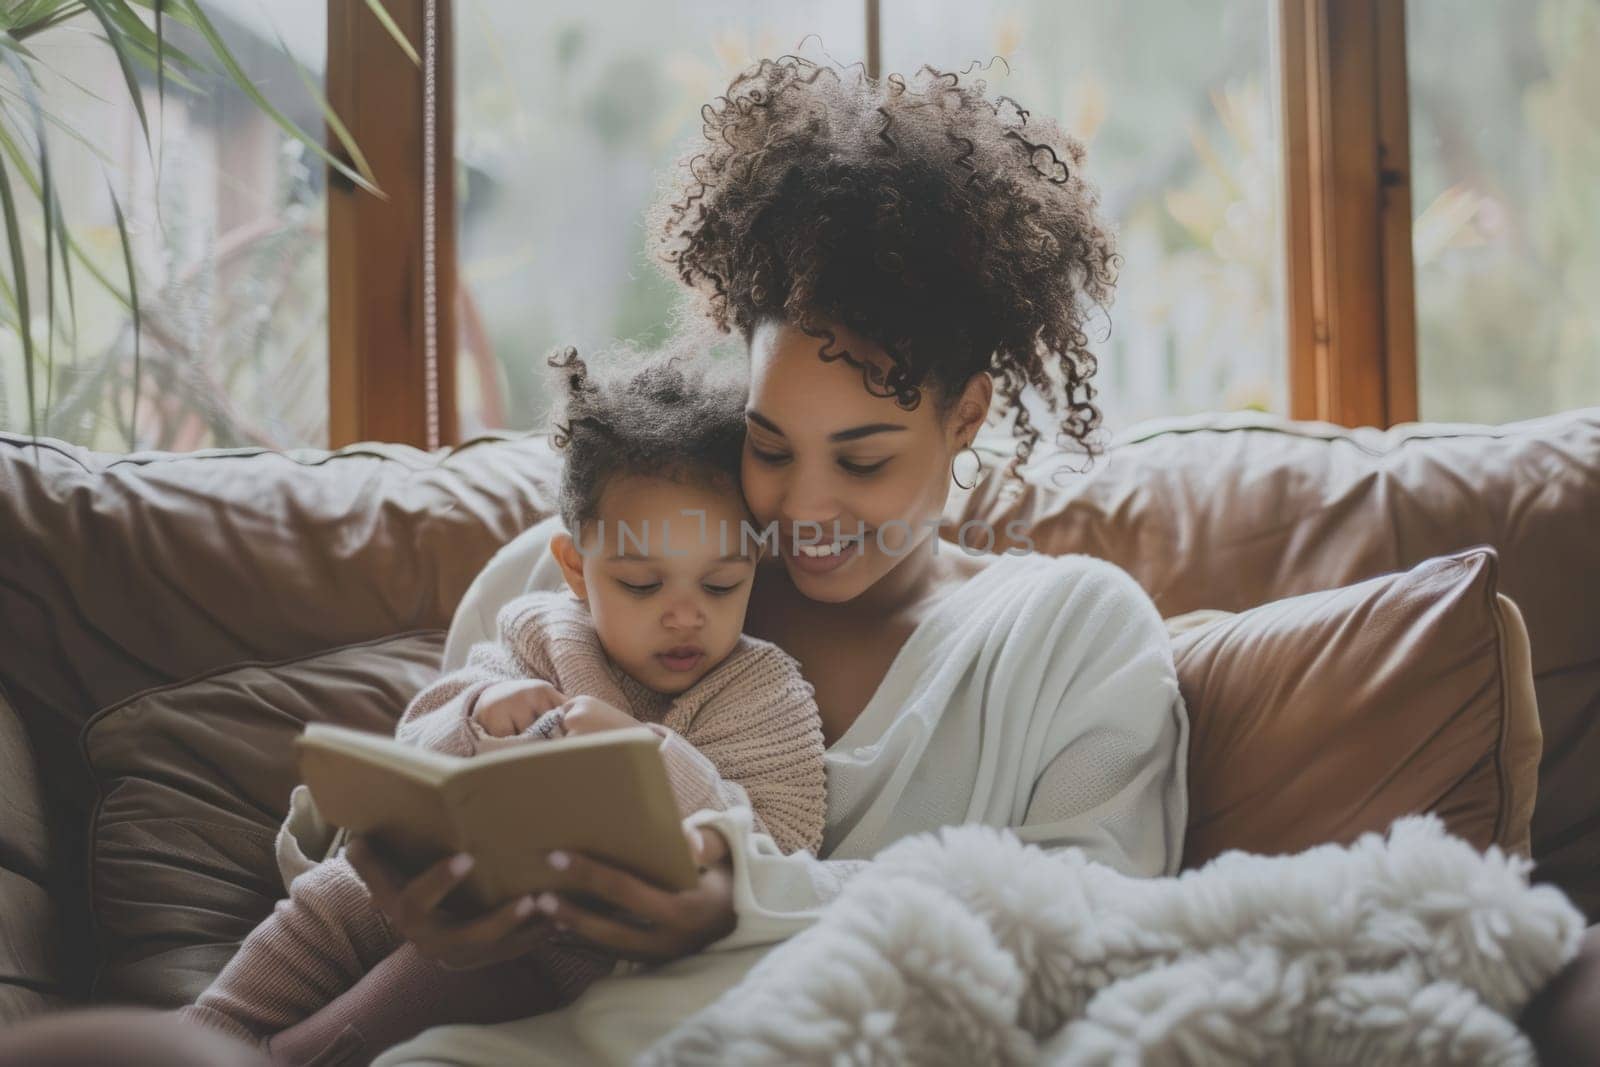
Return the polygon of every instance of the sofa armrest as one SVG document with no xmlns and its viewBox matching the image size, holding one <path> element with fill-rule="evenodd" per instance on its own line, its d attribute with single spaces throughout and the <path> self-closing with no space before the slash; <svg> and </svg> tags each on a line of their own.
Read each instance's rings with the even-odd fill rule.
<svg viewBox="0 0 1600 1067">
<path fill-rule="evenodd" d="M 61 972 L 58 916 L 46 885 L 50 860 L 49 837 L 34 754 L 23 726 L 4 694 L 0 691 L 0 1022 L 10 1022 L 53 1006 L 61 998 Z"/>
</svg>

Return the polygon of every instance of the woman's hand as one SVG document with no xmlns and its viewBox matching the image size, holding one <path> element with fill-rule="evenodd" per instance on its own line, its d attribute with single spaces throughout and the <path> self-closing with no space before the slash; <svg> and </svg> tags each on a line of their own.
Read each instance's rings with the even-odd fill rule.
<svg viewBox="0 0 1600 1067">
<path fill-rule="evenodd" d="M 520 957 L 548 934 L 548 922 L 536 917 L 535 899 L 525 896 L 479 916 L 462 920 L 441 910 L 440 904 L 471 870 L 471 858 L 463 854 L 441 860 L 411 879 L 385 861 L 357 834 L 346 849 L 346 857 L 365 883 L 376 906 L 402 938 L 415 944 L 422 955 L 453 969 L 472 969 Z"/>
<path fill-rule="evenodd" d="M 700 830 L 684 828 L 701 875 L 696 887 L 680 892 L 666 891 L 606 863 L 580 854 L 552 853 L 546 859 L 554 869 L 565 871 L 575 891 L 585 893 L 619 910 L 619 914 L 601 915 L 560 894 L 546 893 L 538 896 L 538 909 L 559 929 L 634 962 L 661 963 L 688 956 L 731 933 L 736 926 L 727 841 L 714 829 Z"/>
<path fill-rule="evenodd" d="M 702 870 L 696 887 L 681 892 L 665 891 L 620 869 L 580 854 L 551 853 L 551 869 L 566 871 L 575 888 L 619 909 L 622 914 L 602 916 L 555 894 L 519 898 L 481 916 L 461 920 L 441 910 L 440 904 L 471 870 L 470 856 L 449 857 L 410 879 L 382 859 L 359 835 L 353 837 L 345 855 L 367 886 L 375 904 L 401 937 L 414 943 L 422 955 L 454 969 L 470 969 L 517 958 L 548 936 L 550 926 L 617 953 L 622 958 L 644 962 L 663 962 L 689 955 L 732 932 L 734 925 L 731 872 L 725 861 L 728 846 L 719 832 L 685 829 L 691 850 Z"/>
</svg>

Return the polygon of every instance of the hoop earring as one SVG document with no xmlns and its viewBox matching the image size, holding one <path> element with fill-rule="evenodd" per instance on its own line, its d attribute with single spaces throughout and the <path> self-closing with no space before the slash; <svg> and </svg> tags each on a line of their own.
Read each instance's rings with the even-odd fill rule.
<svg viewBox="0 0 1600 1067">
<path fill-rule="evenodd" d="M 956 486 L 964 490 L 969 490 L 975 487 L 980 479 L 984 469 L 981 458 L 974 448 L 970 444 L 962 449 L 952 460 L 951 469 L 952 480 Z M 971 452 L 977 465 L 975 472 L 970 483 L 963 483 L 956 474 L 955 465 L 957 459 L 965 452 Z"/>
</svg>

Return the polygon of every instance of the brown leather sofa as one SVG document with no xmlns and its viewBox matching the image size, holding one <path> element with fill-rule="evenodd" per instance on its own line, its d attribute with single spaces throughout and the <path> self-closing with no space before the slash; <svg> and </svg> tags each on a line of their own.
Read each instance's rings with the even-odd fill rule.
<svg viewBox="0 0 1600 1067">
<path fill-rule="evenodd" d="M 556 462 L 543 438 L 486 439 L 435 454 L 371 444 L 329 453 L 237 450 L 178 455 L 99 456 L 58 442 L 0 435 L 0 1021 L 85 1001 L 174 1005 L 194 996 L 278 895 L 270 838 L 294 780 L 288 742 L 307 720 L 385 726 L 435 670 L 451 612 L 494 550 L 553 509 Z M 1381 433 L 1246 415 L 1174 419 L 1121 441 L 1087 473 L 1041 463 L 1019 493 L 992 474 L 952 504 L 949 534 L 973 517 L 1027 536 L 1037 550 L 1100 555 L 1130 570 L 1169 618 L 1217 608 L 1173 638 L 1191 721 L 1192 820 L 1186 862 L 1194 865 L 1229 847 L 1283 852 L 1384 828 L 1399 813 L 1430 810 L 1473 843 L 1532 854 L 1536 878 L 1562 886 L 1594 922 L 1600 915 L 1600 462 L 1600 408 L 1496 428 L 1422 424 Z M 1600 941 L 1590 936 L 1588 962 L 1562 996 L 1600 1008 Z M 1600 1055 L 1600 1024 L 1590 1012 L 1581 1046 Z"/>
</svg>

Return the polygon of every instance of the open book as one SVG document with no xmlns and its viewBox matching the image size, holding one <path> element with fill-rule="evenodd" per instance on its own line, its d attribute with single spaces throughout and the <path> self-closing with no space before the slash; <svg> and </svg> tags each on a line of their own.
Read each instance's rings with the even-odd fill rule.
<svg viewBox="0 0 1600 1067">
<path fill-rule="evenodd" d="M 655 734 L 642 727 L 510 747 L 464 759 L 401 743 L 392 737 L 323 724 L 310 724 L 297 742 L 300 771 L 324 819 L 370 838 L 387 859 L 413 872 L 457 851 L 473 854 L 477 863 L 448 904 L 478 911 L 533 891 L 568 889 L 563 872 L 551 871 L 540 854 L 557 849 L 591 854 L 670 890 L 693 888 L 698 878 Z"/>
</svg>

